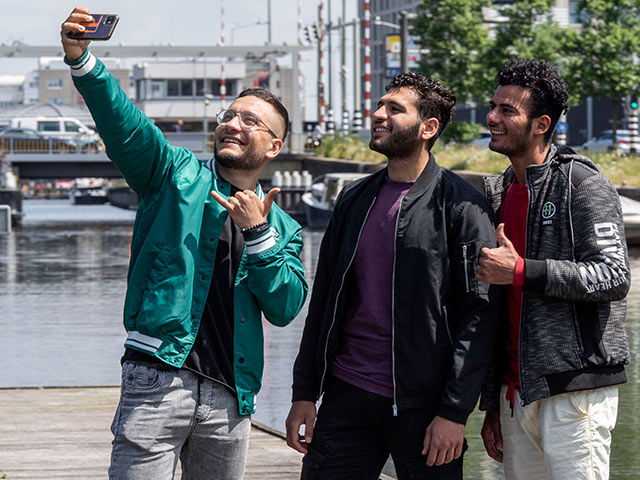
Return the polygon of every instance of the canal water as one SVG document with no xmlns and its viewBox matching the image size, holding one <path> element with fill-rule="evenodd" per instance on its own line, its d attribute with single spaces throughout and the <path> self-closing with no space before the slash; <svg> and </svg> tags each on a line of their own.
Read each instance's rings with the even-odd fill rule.
<svg viewBox="0 0 640 480">
<path fill-rule="evenodd" d="M 0 387 L 77 386 L 119 385 L 120 377 L 119 360 L 123 352 L 124 332 L 121 321 L 131 232 L 135 213 L 110 206 L 73 206 L 68 200 L 24 200 L 25 216 L 23 227 L 0 237 Z M 616 480 L 640 478 L 640 418 L 635 411 L 640 402 L 640 370 L 638 366 L 640 353 L 640 281 L 633 283 L 629 298 L 628 331 L 632 352 L 632 362 L 628 369 L 629 382 L 621 387 L 618 421 L 613 438 L 611 479 Z M 291 371 L 298 347 L 307 306 L 292 325 L 285 328 L 265 327 L 266 351 L 264 385 L 259 397 L 255 419 L 282 432 L 290 403 Z M 500 466 L 485 454 L 479 434 L 483 416 L 476 410 L 469 420 L 467 434 L 470 448 L 465 457 L 465 479 L 492 480 L 501 479 Z M 313 280 L 322 231 L 303 231 L 305 247 L 302 254 L 308 279 Z M 632 277 L 640 279 L 640 250 L 632 252 Z"/>
</svg>

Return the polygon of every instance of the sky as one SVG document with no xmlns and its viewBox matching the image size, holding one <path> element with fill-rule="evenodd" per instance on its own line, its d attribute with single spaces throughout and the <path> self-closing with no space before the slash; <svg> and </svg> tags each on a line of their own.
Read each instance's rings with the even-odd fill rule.
<svg viewBox="0 0 640 480">
<path fill-rule="evenodd" d="M 122 0 L 86 1 L 82 2 L 63 0 L 0 0 L 0 43 L 9 44 L 17 40 L 29 45 L 59 45 L 60 25 L 76 5 L 80 4 L 97 13 L 117 13 L 120 17 L 119 23 L 110 41 L 127 45 L 216 45 L 220 40 L 220 26 L 221 0 Z M 268 28 L 266 24 L 256 25 L 259 21 L 265 22 L 268 18 L 268 0 L 224 0 L 225 44 L 230 45 L 232 38 L 235 45 L 262 45 L 268 41 Z M 272 43 L 297 45 L 297 0 L 270 0 L 272 16 Z M 302 54 L 301 70 L 305 79 L 305 93 L 307 108 L 315 112 L 316 86 L 316 53 L 314 48 Z M 9 59 L 0 57 L 0 74 L 24 74 L 37 68 L 37 59 Z M 333 90 L 334 104 L 340 105 L 339 79 L 339 40 L 336 32 L 332 40 L 334 85 Z M 318 0 L 300 0 L 303 27 L 317 20 Z M 325 23 L 327 22 L 328 2 L 331 1 L 331 15 L 335 22 L 342 12 L 342 0 L 324 0 Z M 356 13 L 357 0 L 347 0 L 347 21 L 352 20 Z M 350 31 L 347 35 L 347 51 L 351 52 L 353 44 Z M 352 95 L 352 80 L 348 80 L 348 96 Z M 348 63 L 352 61 L 349 52 Z"/>
</svg>

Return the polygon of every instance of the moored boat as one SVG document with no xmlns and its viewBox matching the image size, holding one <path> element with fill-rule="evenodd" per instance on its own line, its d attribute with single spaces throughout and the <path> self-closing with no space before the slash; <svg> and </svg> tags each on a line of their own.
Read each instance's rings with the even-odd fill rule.
<svg viewBox="0 0 640 480">
<path fill-rule="evenodd" d="M 313 182 L 310 189 L 302 195 L 301 200 L 305 209 L 306 221 L 307 226 L 313 228 L 326 228 L 331 217 L 336 200 L 340 192 L 348 183 L 369 175 L 368 173 L 339 172 L 341 173 L 329 173 L 322 176 L 319 181 Z"/>
</svg>

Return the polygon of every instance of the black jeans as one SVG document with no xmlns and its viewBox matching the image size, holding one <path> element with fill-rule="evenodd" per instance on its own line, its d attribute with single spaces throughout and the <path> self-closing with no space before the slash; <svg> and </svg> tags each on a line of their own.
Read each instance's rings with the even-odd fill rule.
<svg viewBox="0 0 640 480">
<path fill-rule="evenodd" d="M 401 412 L 394 418 L 391 399 L 365 391 L 340 380 L 333 378 L 325 394 L 317 416 L 312 442 L 303 460 L 301 480 L 377 480 L 390 453 L 393 460 L 399 480 L 430 479 L 462 480 L 462 456 L 443 466 L 427 467 L 425 456 L 421 455 L 426 430 L 436 413 L 437 408 L 427 408 Z M 465 439 L 463 453 L 467 448 Z"/>
</svg>

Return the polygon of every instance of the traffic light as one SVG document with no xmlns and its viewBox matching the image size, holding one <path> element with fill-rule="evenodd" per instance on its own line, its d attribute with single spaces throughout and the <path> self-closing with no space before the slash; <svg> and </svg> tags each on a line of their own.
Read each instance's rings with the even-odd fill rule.
<svg viewBox="0 0 640 480">
<path fill-rule="evenodd" d="M 311 42 L 311 30 L 309 25 L 306 25 L 304 28 L 304 36 L 305 40 L 309 45 Z"/>
<path fill-rule="evenodd" d="M 636 94 L 632 94 L 630 97 L 630 101 L 629 106 L 632 111 L 638 111 L 639 106 L 638 95 Z"/>
<path fill-rule="evenodd" d="M 313 33 L 313 37 L 317 40 L 321 40 L 321 36 L 318 25 L 319 24 L 315 23 L 313 24 L 312 25 Z"/>
</svg>

